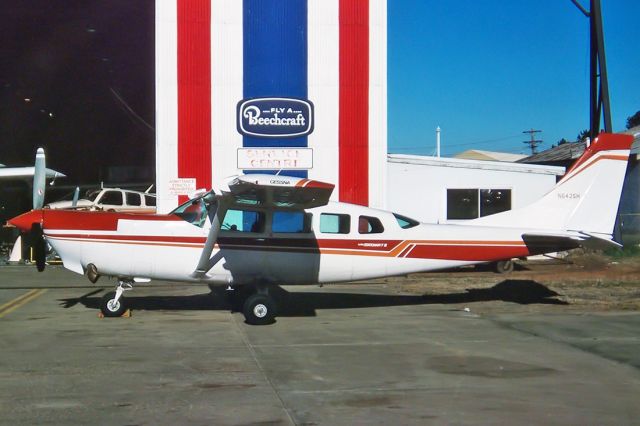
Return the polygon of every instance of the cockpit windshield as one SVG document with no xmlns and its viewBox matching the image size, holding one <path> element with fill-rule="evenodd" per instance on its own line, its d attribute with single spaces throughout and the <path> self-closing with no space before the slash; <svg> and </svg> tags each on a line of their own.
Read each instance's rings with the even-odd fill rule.
<svg viewBox="0 0 640 426">
<path fill-rule="evenodd" d="M 215 194 L 210 191 L 205 194 L 187 201 L 172 211 L 170 214 L 173 214 L 194 225 L 202 228 L 205 225 L 207 216 L 212 206 L 214 206 L 214 213 L 215 211 Z"/>
</svg>

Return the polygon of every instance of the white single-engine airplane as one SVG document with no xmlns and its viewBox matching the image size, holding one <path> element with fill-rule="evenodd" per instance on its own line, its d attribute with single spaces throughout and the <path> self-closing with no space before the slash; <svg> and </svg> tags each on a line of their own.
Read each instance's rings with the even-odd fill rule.
<svg viewBox="0 0 640 426">
<path fill-rule="evenodd" d="M 525 208 L 505 212 L 456 225 L 425 224 L 394 213 L 345 203 L 328 202 L 334 186 L 314 180 L 270 175 L 245 175 L 233 178 L 222 192 L 208 192 L 185 203 L 167 215 L 142 215 L 102 212 L 35 210 L 12 219 L 10 223 L 25 231 L 43 235 L 60 256 L 66 268 L 87 276 L 93 283 L 101 276 L 118 277 L 116 290 L 105 295 L 100 306 L 105 316 L 120 316 L 125 310 L 124 290 L 131 290 L 134 283 L 155 279 L 236 286 L 246 290 L 241 306 L 248 324 L 265 324 L 274 321 L 275 304 L 269 290 L 279 284 L 294 285 L 359 280 L 443 269 L 575 248 L 579 246 L 596 247 L 618 246 L 612 236 L 632 138 L 628 135 L 601 134 L 553 189 L 538 201 Z"/>
</svg>

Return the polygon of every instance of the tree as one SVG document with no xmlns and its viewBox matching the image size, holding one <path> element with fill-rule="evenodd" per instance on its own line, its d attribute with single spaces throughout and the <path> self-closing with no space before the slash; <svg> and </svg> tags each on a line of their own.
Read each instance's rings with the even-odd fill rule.
<svg viewBox="0 0 640 426">
<path fill-rule="evenodd" d="M 559 140 L 557 144 L 558 146 L 568 143 L 568 141 L 564 138 L 563 138 Z"/>
<path fill-rule="evenodd" d="M 637 111 L 635 114 L 627 118 L 626 126 L 627 130 L 637 126 L 640 126 L 640 111 Z"/>
<path fill-rule="evenodd" d="M 580 132 L 579 133 L 576 140 L 579 141 L 584 141 L 588 136 L 589 138 L 590 133 L 589 129 L 585 129 Z"/>
</svg>

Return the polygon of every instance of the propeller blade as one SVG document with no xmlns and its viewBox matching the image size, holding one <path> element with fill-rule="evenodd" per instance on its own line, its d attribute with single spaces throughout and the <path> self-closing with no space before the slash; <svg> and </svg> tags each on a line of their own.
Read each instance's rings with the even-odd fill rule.
<svg viewBox="0 0 640 426">
<path fill-rule="evenodd" d="M 78 207 L 77 206 L 77 205 L 79 197 L 80 188 L 78 187 L 76 187 L 73 195 L 72 204 L 72 208 Z"/>
<path fill-rule="evenodd" d="M 44 203 L 44 199 L 46 182 L 46 169 L 45 154 L 43 148 L 38 148 L 35 159 L 33 190 L 33 209 L 36 210 L 41 209 Z"/>
</svg>

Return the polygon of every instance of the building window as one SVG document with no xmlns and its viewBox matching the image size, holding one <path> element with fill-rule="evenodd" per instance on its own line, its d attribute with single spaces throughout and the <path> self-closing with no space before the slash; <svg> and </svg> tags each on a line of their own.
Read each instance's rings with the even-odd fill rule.
<svg viewBox="0 0 640 426">
<path fill-rule="evenodd" d="M 511 209 L 511 189 L 447 189 L 447 219 L 452 220 L 458 220 L 473 219 L 490 215 Z"/>
<path fill-rule="evenodd" d="M 350 231 L 350 215 L 340 214 L 322 213 L 320 216 L 320 232 L 323 233 L 344 234 L 348 234 Z"/>
<path fill-rule="evenodd" d="M 462 219 L 473 219 L 478 217 L 478 189 L 447 189 L 447 219 L 453 219 L 457 220 Z"/>
<path fill-rule="evenodd" d="M 480 192 L 480 216 L 482 217 L 506 211 L 511 209 L 511 190 L 507 189 L 482 189 Z"/>
</svg>

